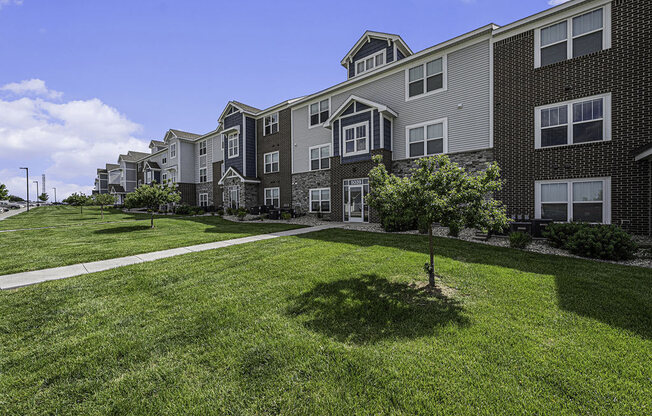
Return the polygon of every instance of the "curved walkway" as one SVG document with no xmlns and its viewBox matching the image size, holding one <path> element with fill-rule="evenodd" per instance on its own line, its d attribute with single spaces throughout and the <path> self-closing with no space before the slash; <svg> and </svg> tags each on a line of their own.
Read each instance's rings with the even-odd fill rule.
<svg viewBox="0 0 652 416">
<path fill-rule="evenodd" d="M 236 245 L 288 236 L 298 235 L 337 227 L 337 225 L 328 224 L 273 233 L 251 236 L 228 240 L 159 251 L 99 261 L 47 269 L 11 274 L 0 276 L 0 289 L 4 290 L 17 288 L 47 281 L 67 278 L 80 275 L 102 271 L 133 264 L 148 262 L 189 253 L 215 249 Z"/>
</svg>

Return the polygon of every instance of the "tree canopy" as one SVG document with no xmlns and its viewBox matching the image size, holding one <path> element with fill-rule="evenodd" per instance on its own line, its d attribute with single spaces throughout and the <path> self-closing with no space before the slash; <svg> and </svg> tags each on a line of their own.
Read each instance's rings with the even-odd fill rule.
<svg viewBox="0 0 652 416">
<path fill-rule="evenodd" d="M 175 186 L 166 184 L 159 184 L 155 182 L 150 185 L 145 184 L 140 186 L 133 192 L 128 194 L 125 199 L 125 206 L 128 208 L 147 208 L 151 214 L 151 228 L 154 228 L 154 211 L 158 209 L 162 205 L 170 203 L 178 203 L 181 199 L 179 194 L 177 191 Z"/>
<path fill-rule="evenodd" d="M 0 184 L 0 200 L 6 200 L 9 196 L 8 190 L 5 184 Z"/>
<path fill-rule="evenodd" d="M 81 207 L 80 208 L 80 213 L 83 214 L 83 206 L 88 205 L 92 198 L 88 196 L 81 192 L 79 193 L 74 193 L 69 196 L 62 201 L 70 205 Z"/>
<path fill-rule="evenodd" d="M 97 194 L 93 195 L 93 201 L 95 204 L 100 206 L 101 210 L 101 216 L 103 220 L 104 216 L 103 218 L 103 212 L 104 206 L 108 205 L 112 205 L 115 204 L 116 200 L 115 196 L 110 194 Z"/>
<path fill-rule="evenodd" d="M 49 195 L 45 192 L 38 196 L 38 199 L 43 202 L 45 202 L 49 199 Z"/>
<path fill-rule="evenodd" d="M 416 160 L 416 166 L 407 177 L 398 177 L 387 172 L 381 156 L 377 156 L 373 159 L 377 164 L 370 172 L 370 192 L 367 202 L 380 213 L 381 217 L 390 213 L 402 213 L 415 216 L 419 222 L 428 228 L 430 259 L 430 263 L 426 265 L 430 285 L 434 285 L 434 254 L 432 230 L 433 224 L 437 223 L 450 228 L 478 228 L 493 232 L 502 231 L 509 222 L 505 209 L 501 202 L 492 198 L 493 194 L 501 189 L 500 170 L 496 163 L 489 164 L 485 170 L 477 173 L 470 173 L 444 155 L 440 155 Z"/>
</svg>

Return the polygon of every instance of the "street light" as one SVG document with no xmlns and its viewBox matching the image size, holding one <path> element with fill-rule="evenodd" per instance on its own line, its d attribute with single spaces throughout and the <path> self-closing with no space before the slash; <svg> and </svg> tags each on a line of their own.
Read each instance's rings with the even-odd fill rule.
<svg viewBox="0 0 652 416">
<path fill-rule="evenodd" d="M 27 197 L 27 211 L 29 212 L 29 171 L 28 167 L 21 167 L 18 169 L 22 169 L 26 170 L 26 179 Z"/>
<path fill-rule="evenodd" d="M 37 189 L 37 194 L 36 192 L 37 200 L 37 206 L 39 205 L 38 203 L 39 197 L 38 186 L 39 182 L 37 181 L 33 181 L 34 184 L 35 182 Z"/>
<path fill-rule="evenodd" d="M 55 186 L 53 189 L 54 190 L 55 204 L 57 203 L 56 188 Z"/>
</svg>

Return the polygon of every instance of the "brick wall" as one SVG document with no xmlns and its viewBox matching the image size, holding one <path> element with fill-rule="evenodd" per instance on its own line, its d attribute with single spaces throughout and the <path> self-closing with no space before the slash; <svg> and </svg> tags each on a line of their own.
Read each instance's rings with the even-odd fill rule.
<svg viewBox="0 0 652 416">
<path fill-rule="evenodd" d="M 279 132 L 269 135 L 263 136 L 264 118 L 257 120 L 257 167 L 258 177 L 262 180 L 259 186 L 258 199 L 257 205 L 264 205 L 264 188 L 270 188 L 279 187 L 280 197 L 280 207 L 289 209 L 292 205 L 292 188 L 291 184 L 292 180 L 291 161 L 292 157 L 291 148 L 292 143 L 291 132 L 291 113 L 290 109 L 279 110 Z M 263 154 L 279 151 L 279 172 L 267 174 L 264 173 L 264 159 Z"/>
<path fill-rule="evenodd" d="M 611 176 L 611 221 L 635 233 L 646 234 L 650 232 L 649 203 L 650 199 L 648 181 L 650 167 L 648 163 L 634 161 L 632 151 L 650 142 L 652 135 L 652 77 L 652 1 L 612 1 L 612 48 L 540 68 L 534 68 L 534 31 L 528 31 L 497 42 L 494 48 L 495 157 L 499 164 L 506 183 L 500 196 L 506 204 L 511 215 L 534 215 L 534 184 L 536 180 L 564 179 Z M 612 93 L 612 140 L 553 148 L 534 149 L 534 108 L 538 106 L 595 95 L 608 92 Z"/>
<path fill-rule="evenodd" d="M 192 206 L 197 206 L 196 184 L 192 183 L 177 183 L 177 188 L 181 196 L 181 203 L 186 204 Z"/>
<path fill-rule="evenodd" d="M 218 183 L 221 178 L 221 172 L 223 161 L 213 162 L 213 177 L 212 181 L 213 191 L 213 199 L 212 201 L 214 206 L 219 207 L 223 206 L 223 199 L 222 195 L 223 189 Z"/>
</svg>

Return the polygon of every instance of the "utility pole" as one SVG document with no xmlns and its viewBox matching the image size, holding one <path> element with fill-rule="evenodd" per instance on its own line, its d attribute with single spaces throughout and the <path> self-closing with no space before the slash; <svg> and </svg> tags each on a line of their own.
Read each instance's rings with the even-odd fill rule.
<svg viewBox="0 0 652 416">
<path fill-rule="evenodd" d="M 34 181 L 32 182 L 36 184 L 37 192 L 36 194 L 37 198 L 37 206 L 39 205 L 38 202 L 40 200 L 39 197 L 40 195 L 38 191 L 39 191 L 39 183 L 38 181 Z"/>
<path fill-rule="evenodd" d="M 26 200 L 27 198 L 27 212 L 29 212 L 29 171 L 28 167 L 21 167 L 18 169 L 22 169 L 26 170 L 26 181 L 27 195 Z"/>
<path fill-rule="evenodd" d="M 56 188 L 57 187 L 53 188 L 54 192 L 55 204 L 57 203 Z"/>
</svg>

